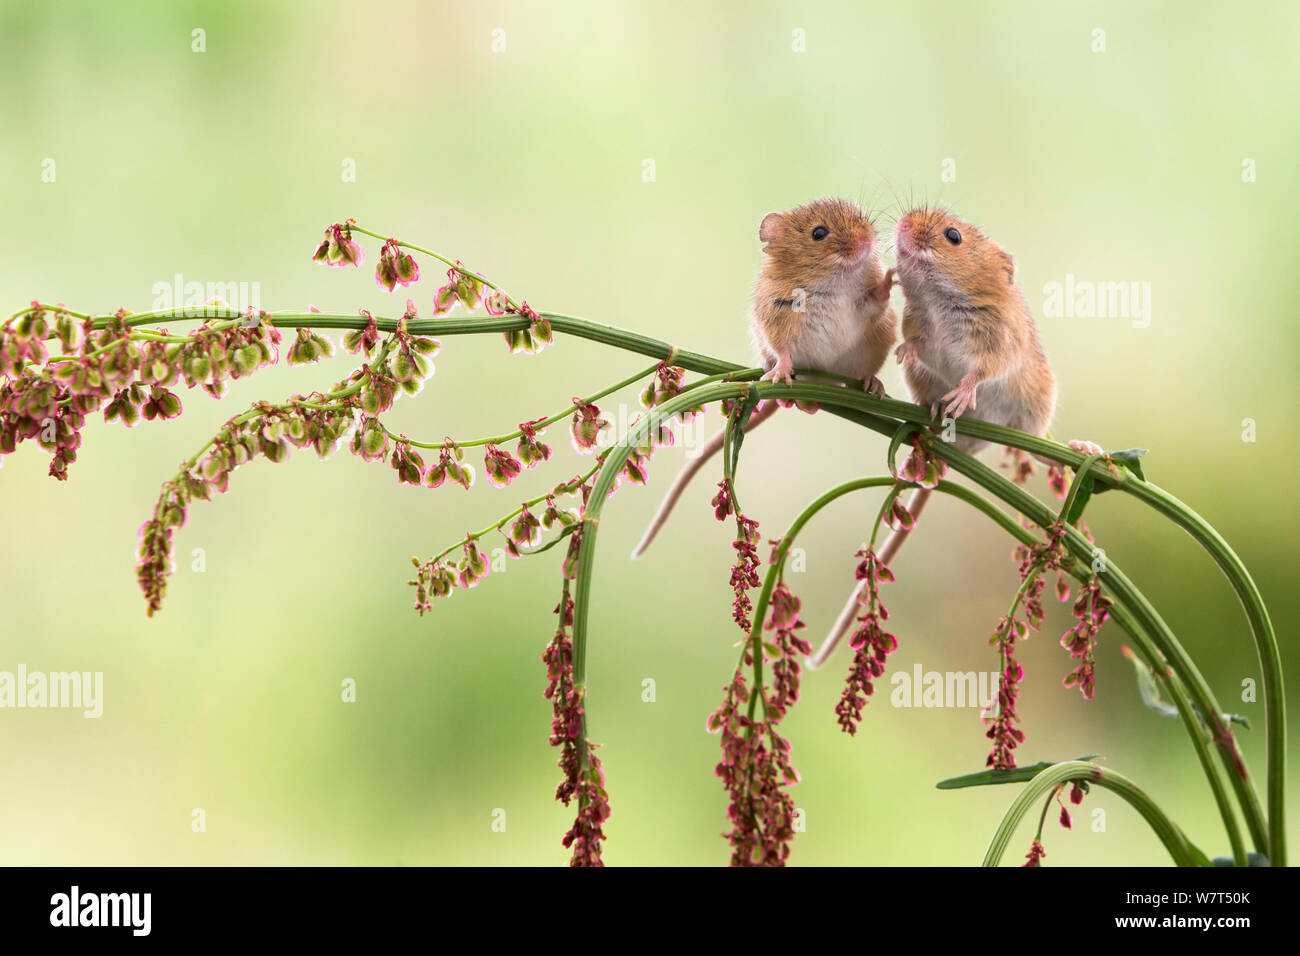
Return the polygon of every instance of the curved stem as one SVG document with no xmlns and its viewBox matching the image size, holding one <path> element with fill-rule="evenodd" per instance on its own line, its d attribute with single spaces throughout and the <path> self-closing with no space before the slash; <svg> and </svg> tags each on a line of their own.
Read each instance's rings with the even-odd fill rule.
<svg viewBox="0 0 1300 956">
<path fill-rule="evenodd" d="M 808 505 L 793 521 L 778 544 L 755 606 L 753 632 L 758 633 L 765 618 L 771 595 L 792 544 L 805 525 L 823 509 L 838 498 L 857 490 L 896 485 L 897 481 L 891 476 L 875 476 L 847 481 L 825 492 Z M 941 479 L 935 489 L 972 505 L 1025 543 L 1033 542 L 1033 537 L 1011 518 L 974 491 Z"/>
<path fill-rule="evenodd" d="M 1265 690 L 1269 812 L 1267 820 L 1244 774 L 1229 773 L 1246 815 L 1256 845 L 1276 866 L 1285 864 L 1285 696 L 1276 634 L 1255 583 L 1236 554 L 1210 525 L 1173 495 L 1120 469 L 1100 462 L 1092 467 L 1093 476 L 1103 487 L 1117 487 L 1147 503 L 1189 532 L 1214 559 L 1243 603 L 1260 663 Z M 653 357 L 708 376 L 745 372 L 744 367 L 699 353 L 678 350 L 666 342 L 574 316 L 541 312 L 557 331 Z M 928 409 L 892 399 L 847 393 L 827 395 L 828 386 L 796 385 L 804 397 L 830 405 L 827 411 L 890 436 L 902 420 L 928 426 L 932 420 Z M 1027 451 L 1079 469 L 1085 456 L 1052 441 L 974 419 L 962 418 L 955 423 L 957 432 Z M 531 324 L 525 316 L 503 316 L 415 319 L 406 324 L 410 334 L 443 336 L 519 330 Z M 1230 729 L 1222 725 L 1218 707 L 1207 707 L 1208 688 L 1184 654 L 1167 654 L 1185 674 L 1189 689 L 1208 720 L 1214 721 L 1221 755 L 1229 762 L 1239 760 Z M 369 318 L 343 314 L 285 312 L 265 316 L 264 321 L 281 328 L 364 329 Z M 210 305 L 200 311 L 185 307 L 134 314 L 123 319 L 129 327 L 166 319 L 189 320 L 213 318 L 243 320 L 244 314 L 233 309 Z M 962 457 L 984 469 L 976 480 L 1012 506 L 1032 517 L 1025 509 L 1044 510 L 1040 503 L 1008 482 L 1000 491 L 989 484 L 1003 479 L 966 455 Z M 1164 644 L 1173 636 L 1148 604 L 1139 615 Z M 399 319 L 375 317 L 376 325 L 385 332 L 396 329 Z M 54 312 L 55 306 L 34 305 L 14 313 L 14 319 L 43 307 Z M 1068 542 L 1077 555 L 1084 549 L 1076 532 Z M 93 319 L 94 329 L 116 320 L 111 315 Z M 1133 593 L 1127 579 L 1116 575 L 1123 589 Z M 62 312 L 83 319 L 90 316 L 64 308 Z M 794 388 L 777 393 L 794 398 Z M 951 462 L 954 448 L 943 454 Z"/>
<path fill-rule="evenodd" d="M 754 609 L 751 637 L 757 644 L 766 617 L 771 595 L 780 576 L 789 550 L 800 531 L 821 510 L 835 500 L 856 490 L 894 485 L 895 481 L 891 476 L 878 476 L 851 480 L 834 487 L 821 495 L 812 502 L 796 517 L 780 540 L 770 563 Z"/>
<path fill-rule="evenodd" d="M 1149 796 L 1126 777 L 1115 771 L 1082 761 L 1069 761 L 1053 765 L 1035 776 L 1014 801 L 996 830 L 982 863 L 986 867 L 997 866 L 1018 824 L 1039 798 L 1065 783 L 1078 780 L 1110 790 L 1124 799 L 1140 813 L 1165 846 L 1177 866 L 1198 866 L 1198 858 L 1180 829 Z"/>
<path fill-rule="evenodd" d="M 1198 514 L 1166 491 L 1146 481 L 1132 480 L 1125 483 L 1124 490 L 1160 511 L 1189 533 L 1209 554 L 1228 579 L 1247 615 L 1261 665 L 1266 719 L 1267 789 L 1268 856 L 1272 866 L 1286 866 L 1285 832 L 1286 704 L 1280 652 L 1272 622 L 1257 586 L 1238 556 L 1217 531 Z M 1217 710 L 1205 719 L 1214 722 L 1217 731 L 1227 731 Z"/>
<path fill-rule="evenodd" d="M 431 558 L 430 561 L 438 561 L 446 557 L 453 551 L 470 541 L 477 541 L 494 531 L 499 531 L 510 521 L 522 514 L 524 508 L 535 506 L 558 494 L 572 493 L 595 474 L 601 463 L 597 462 L 589 470 L 569 481 L 557 486 L 550 491 L 525 501 L 521 506 L 508 513 L 496 522 L 477 532 L 471 532 Z M 536 554 L 553 546 L 561 538 L 573 532 L 572 527 L 561 530 L 560 536 L 545 545 L 523 553 L 528 554 Z"/>
<path fill-rule="evenodd" d="M 575 658 L 580 667 L 585 660 L 592 568 L 599 514 L 616 477 L 632 448 L 641 443 L 647 431 L 661 420 L 691 405 L 737 397 L 750 387 L 757 387 L 762 398 L 783 397 L 817 401 L 828 407 L 847 406 L 848 417 L 888 436 L 897 431 L 897 423 L 870 413 L 879 404 L 906 405 L 831 386 L 800 384 L 789 386 L 718 383 L 686 396 L 679 396 L 653 410 L 613 447 L 595 482 L 587 511 L 579 557 L 579 580 L 575 589 L 574 634 Z M 1188 687 L 1201 713 L 1222 713 L 1204 679 L 1158 613 L 1115 563 L 1108 561 L 1104 580 L 1115 599 L 1129 610 Z M 1051 524 L 1056 516 L 1041 502 L 965 452 L 935 440 L 936 451 L 953 467 L 1044 528 Z M 1262 811 L 1250 783 L 1246 768 L 1230 734 L 1215 737 L 1220 758 L 1232 782 L 1257 847 L 1266 840 Z M 1095 547 L 1074 528 L 1067 528 L 1064 540 L 1072 555 L 1090 565 Z"/>
<path fill-rule="evenodd" d="M 1231 730 L 1222 722 L 1221 711 L 1207 682 L 1157 611 L 1114 562 L 1106 558 L 1103 579 L 1112 595 L 1126 604 L 1186 685 L 1194 703 L 1213 725 L 1215 743 L 1228 777 L 1236 793 L 1257 851 L 1267 854 L 1274 843 L 1284 847 L 1284 838 L 1271 818 L 1266 818 Z M 939 455 L 953 467 L 1044 528 L 1056 517 L 1042 502 L 971 455 L 937 439 L 932 442 Z M 997 426 L 973 420 L 956 424 L 959 431 L 1042 453 L 1078 468 L 1086 457 L 1060 445 Z M 829 405 L 845 405 L 858 410 L 872 410 L 881 406 L 904 410 L 907 415 L 928 420 L 928 411 L 889 399 L 875 399 L 843 389 L 797 384 L 786 391 L 793 397 L 803 397 Z M 1076 529 L 1066 526 L 1064 542 L 1075 557 L 1091 565 L 1097 548 Z M 1097 464 L 1093 472 L 1098 481 L 1127 489 L 1141 481 Z M 1277 789 L 1284 789 L 1285 753 L 1269 751 L 1270 784 L 1278 773 Z M 884 435 L 892 435 L 898 427 L 868 413 L 865 424 Z M 1280 662 L 1275 660 L 1277 688 L 1281 687 Z M 1271 726 L 1277 715 L 1270 706 L 1267 717 Z M 1257 648 L 1267 648 L 1270 643 L 1257 641 Z M 1285 735 L 1278 731 L 1269 740 Z"/>
<path fill-rule="evenodd" d="M 1229 796 L 1222 767 L 1214 761 L 1212 736 L 1204 723 L 1199 719 L 1183 685 L 1170 671 L 1168 665 L 1125 608 L 1119 604 L 1111 607 L 1111 616 L 1134 640 L 1137 654 L 1149 668 L 1159 687 L 1172 699 L 1202 767 L 1223 820 L 1236 866 L 1248 866 L 1248 854 Z"/>
<path fill-rule="evenodd" d="M 1255 795 L 1245 793 L 1236 774 L 1229 773 L 1244 803 L 1253 803 L 1257 809 L 1247 815 L 1257 850 L 1266 852 L 1273 866 L 1285 866 L 1286 704 L 1280 651 L 1271 619 L 1254 580 L 1237 555 L 1217 531 L 1192 509 L 1158 486 L 1122 470 L 1107 467 L 1104 462 L 1091 467 L 1095 478 L 1103 486 L 1116 487 L 1144 502 L 1188 532 L 1213 559 L 1237 595 L 1247 617 L 1260 666 L 1264 689 L 1266 732 L 1268 810 L 1266 822 Z M 956 422 L 957 432 L 1038 454 L 1079 470 L 1083 465 L 1085 456 L 1053 441 L 965 417 Z M 892 399 L 878 399 L 873 408 L 922 424 L 931 422 L 928 410 Z M 1205 718 L 1215 723 L 1217 736 L 1228 740 L 1232 736 L 1217 711 Z"/>
<path fill-rule="evenodd" d="M 585 404 L 593 403 L 641 380 L 654 373 L 658 367 L 658 363 L 580 400 Z M 491 437 L 455 442 L 459 448 L 480 447 L 490 444 L 499 445 L 522 437 L 524 433 L 521 429 L 505 434 Z M 575 405 L 571 403 L 567 408 L 549 417 L 529 423 L 537 430 L 545 428 L 573 414 Z M 407 443 L 413 447 L 435 450 L 443 448 L 446 442 L 423 442 L 407 439 Z M 380 422 L 381 426 L 391 439 L 401 438 Z"/>
</svg>

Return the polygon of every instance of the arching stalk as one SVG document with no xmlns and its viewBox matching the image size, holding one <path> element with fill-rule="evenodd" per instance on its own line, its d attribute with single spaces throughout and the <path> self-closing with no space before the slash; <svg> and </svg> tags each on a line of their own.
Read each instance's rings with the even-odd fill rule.
<svg viewBox="0 0 1300 956">
<path fill-rule="evenodd" d="M 620 442 L 611 447 L 595 483 L 584 518 L 584 532 L 579 554 L 579 578 L 575 589 L 574 634 L 575 658 L 578 676 L 584 674 L 592 569 L 600 511 L 631 449 L 643 442 L 650 429 L 678 412 L 695 405 L 738 397 L 755 387 L 762 398 L 782 397 L 808 400 L 854 412 L 853 419 L 886 435 L 892 435 L 898 424 L 871 414 L 877 403 L 916 408 L 846 389 L 829 386 L 797 383 L 792 386 L 778 386 L 767 383 L 717 383 L 667 401 L 640 420 Z M 1218 716 L 1221 712 L 1207 684 L 1158 613 L 1115 563 L 1108 560 L 1103 580 L 1116 600 L 1130 612 L 1190 691 L 1193 700 L 1203 714 Z M 971 456 L 946 443 L 935 440 L 933 450 L 953 467 L 1044 528 L 1056 517 L 1043 503 Z M 1220 757 L 1237 794 L 1254 841 L 1262 853 L 1268 844 L 1267 827 L 1244 764 L 1230 735 L 1216 739 Z M 1075 529 L 1067 529 L 1064 540 L 1073 556 L 1089 565 L 1094 555 L 1093 545 Z M 1080 463 L 1084 456 L 1071 453 Z M 1104 468 L 1102 478 L 1110 478 Z"/>
<path fill-rule="evenodd" d="M 1149 796 L 1126 777 L 1114 771 L 1084 761 L 1069 761 L 1056 764 L 1042 771 L 1029 782 L 1011 805 L 993 836 L 982 865 L 990 868 L 998 864 L 1018 824 L 1039 798 L 1066 782 L 1077 780 L 1115 792 L 1139 812 L 1163 843 L 1177 866 L 1199 866 L 1200 860 L 1182 832 Z"/>
</svg>

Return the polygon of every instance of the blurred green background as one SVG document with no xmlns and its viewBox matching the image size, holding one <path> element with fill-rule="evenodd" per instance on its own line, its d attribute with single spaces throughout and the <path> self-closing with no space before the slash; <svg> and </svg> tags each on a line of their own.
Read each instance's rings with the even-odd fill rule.
<svg viewBox="0 0 1300 956">
<path fill-rule="evenodd" d="M 1150 449 L 1146 473 L 1213 521 L 1256 575 L 1285 648 L 1293 714 L 1299 711 L 1293 571 L 1297 324 L 1297 5 L 957 3 L 175 3 L 38 5 L 5 1 L 0 18 L 1 304 L 6 315 L 34 298 L 96 312 L 149 308 L 157 281 L 260 282 L 262 308 L 400 312 L 403 297 L 375 289 L 373 240 L 362 271 L 321 269 L 309 260 L 324 225 L 347 217 L 462 259 L 536 306 L 605 320 L 736 361 L 750 360 L 747 319 L 762 214 L 831 193 L 868 202 L 883 229 L 910 198 L 949 203 L 1011 251 L 1062 386 L 1055 435 Z M 559 551 L 517 563 L 421 619 L 410 610 L 409 556 L 438 550 L 579 469 L 563 430 L 550 430 L 557 457 L 507 490 L 398 488 L 391 470 L 344 455 L 240 469 L 226 498 L 192 509 L 163 613 L 148 621 L 134 579 L 136 532 L 174 466 L 247 403 L 329 385 L 351 367 L 345 354 L 326 367 L 273 368 L 236 383 L 223 403 L 189 391 L 182 419 L 130 429 L 93 420 L 67 485 L 46 478 L 47 457 L 32 445 L 3 462 L 0 669 L 104 671 L 104 716 L 95 722 L 74 711 L 0 711 L 0 862 L 48 864 L 560 864 L 571 813 L 557 804 L 540 653 L 552 633 Z M 603 521 L 590 661 L 590 717 L 613 791 L 607 863 L 721 865 L 728 857 L 715 739 L 703 730 L 736 658 L 727 584 L 731 530 L 712 521 L 702 480 L 645 559 L 625 557 L 682 457 L 675 449 L 653 462 L 651 488 L 622 490 Z M 804 781 L 793 792 L 808 821 L 793 850 L 796 864 L 967 864 L 977 862 L 1014 789 L 938 792 L 936 780 L 981 768 L 988 747 L 975 709 L 894 709 L 882 687 L 856 740 L 836 729 L 833 711 L 847 659 L 806 678 L 804 698 L 785 723 Z M 1228 850 L 1212 800 L 1181 726 L 1141 707 L 1117 628 L 1102 632 L 1096 700 L 1060 688 L 1067 610 L 1053 604 L 1047 628 L 1024 647 L 1024 763 L 1094 753 L 1144 786 L 1210 855 Z M 957 502 L 939 500 L 899 560 L 887 598 L 900 644 L 890 670 L 995 670 L 986 639 L 1017 585 L 1009 543 Z M 1163 611 L 1226 707 L 1255 721 L 1241 739 L 1263 793 L 1263 706 L 1239 700 L 1242 680 L 1260 677 L 1242 613 L 1224 580 L 1188 537 L 1127 497 L 1106 495 L 1089 512 L 1098 539 Z M 392 414 L 392 427 L 427 440 L 506 431 L 650 363 L 568 338 L 537 358 L 510 356 L 494 337 L 444 339 L 434 380 Z M 741 497 L 772 537 L 823 487 L 882 467 L 885 441 L 829 417 L 785 414 L 745 444 Z M 853 553 L 879 498 L 847 498 L 806 532 L 807 573 L 793 576 L 814 639 L 834 617 L 852 577 Z M 1098 791 L 1068 832 L 1049 826 L 1047 864 L 1166 864 L 1169 859 L 1134 812 Z M 1152 323 L 1042 317 L 1043 286 L 1066 278 L 1151 283 Z M 414 296 L 426 314 L 440 273 L 427 258 Z M 344 678 L 357 680 L 357 703 L 339 702 Z M 191 832 L 196 807 L 207 811 L 207 832 Z M 1106 809 L 1105 832 L 1093 832 L 1091 809 Z M 1026 829 L 1006 859 L 1028 850 Z"/>
</svg>

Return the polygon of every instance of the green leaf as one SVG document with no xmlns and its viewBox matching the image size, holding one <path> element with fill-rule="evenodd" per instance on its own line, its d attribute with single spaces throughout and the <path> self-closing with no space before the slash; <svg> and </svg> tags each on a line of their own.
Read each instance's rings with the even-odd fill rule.
<svg viewBox="0 0 1300 956">
<path fill-rule="evenodd" d="M 1061 511 L 1059 520 L 1071 525 L 1076 524 L 1093 492 L 1095 484 L 1092 468 L 1104 457 L 1100 452 L 1086 457 L 1076 470 L 1074 478 Z"/>
<path fill-rule="evenodd" d="M 1075 525 L 1081 517 L 1090 498 L 1094 492 L 1095 480 L 1090 472 L 1082 476 L 1080 480 L 1077 495 L 1071 503 L 1069 513 L 1065 515 L 1065 522 L 1070 525 Z"/>
<path fill-rule="evenodd" d="M 1036 764 L 1011 770 L 987 770 L 972 774 L 946 779 L 936 784 L 936 788 L 944 790 L 1011 783 L 1027 782 L 1041 772 L 1061 761 L 1042 761 Z M 1093 754 L 1075 758 L 1081 761 L 1095 760 L 1099 755 Z"/>
<path fill-rule="evenodd" d="M 1145 481 L 1145 476 L 1142 468 L 1140 459 L 1147 453 L 1147 449 L 1139 448 L 1133 448 L 1125 450 L 1109 452 L 1106 454 L 1112 462 L 1126 468 L 1141 480 Z M 1099 494 L 1112 489 L 1112 485 L 1104 484 L 1095 489 L 1094 493 Z"/>
<path fill-rule="evenodd" d="M 896 455 L 903 442 L 913 435 L 921 433 L 921 427 L 909 422 L 902 422 L 892 436 L 887 452 L 887 464 L 891 475 L 897 477 L 898 473 L 895 463 Z"/>
<path fill-rule="evenodd" d="M 1140 696 L 1145 706 L 1165 717 L 1175 717 L 1178 713 L 1177 707 L 1161 698 L 1158 684 L 1150 668 L 1127 647 L 1123 646 L 1120 651 L 1134 664 Z M 1252 729 L 1249 719 L 1241 715 L 1224 713 L 1220 716 L 1224 721 L 1244 726 L 1247 730 Z M 1199 722 L 1205 724 L 1198 708 L 1193 704 L 1193 710 Z"/>
<path fill-rule="evenodd" d="M 1210 860 L 1206 854 L 1188 840 L 1187 844 L 1193 856 L 1196 860 L 1198 866 L 1207 867 L 1211 867 L 1215 865 Z"/>
<path fill-rule="evenodd" d="M 739 410 L 729 421 L 728 428 L 732 430 L 731 441 L 731 460 L 729 464 L 729 473 L 734 475 L 740 451 L 745 435 L 744 427 L 760 401 L 757 390 L 751 389 Z"/>
<path fill-rule="evenodd" d="M 1139 693 L 1143 703 L 1146 707 L 1166 717 L 1177 716 L 1178 712 L 1177 707 L 1161 698 L 1159 687 L 1150 668 L 1127 647 L 1122 647 L 1121 651 L 1134 665 Z"/>
</svg>

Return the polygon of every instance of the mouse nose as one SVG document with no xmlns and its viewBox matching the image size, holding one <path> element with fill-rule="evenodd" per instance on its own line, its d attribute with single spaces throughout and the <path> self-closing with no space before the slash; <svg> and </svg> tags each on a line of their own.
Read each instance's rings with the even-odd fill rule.
<svg viewBox="0 0 1300 956">
<path fill-rule="evenodd" d="M 905 216 L 896 223 L 895 238 L 896 245 L 902 249 L 907 249 L 911 247 L 915 238 L 913 231 L 913 224 L 909 216 Z"/>
<path fill-rule="evenodd" d="M 857 261 L 864 255 L 870 244 L 870 235 L 864 230 L 853 230 L 841 243 L 839 251 L 841 255 L 850 260 Z"/>
</svg>

